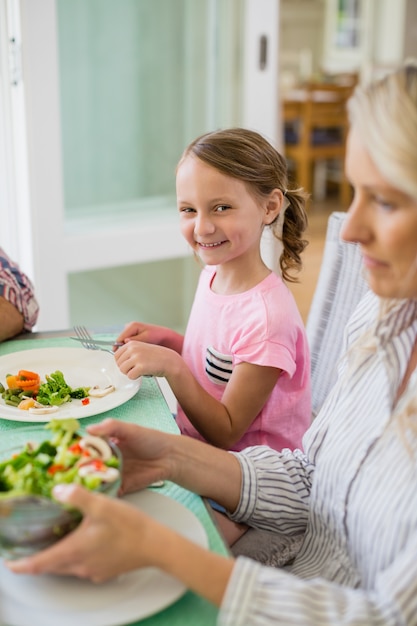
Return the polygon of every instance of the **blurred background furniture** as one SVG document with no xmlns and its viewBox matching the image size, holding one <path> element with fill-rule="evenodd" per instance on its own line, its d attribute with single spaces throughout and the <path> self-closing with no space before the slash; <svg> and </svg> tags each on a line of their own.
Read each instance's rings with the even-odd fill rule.
<svg viewBox="0 0 417 626">
<path fill-rule="evenodd" d="M 293 177 L 296 183 L 313 195 L 320 183 L 317 174 L 322 174 L 321 186 L 325 185 L 329 178 L 338 184 L 340 207 L 345 208 L 349 205 L 351 197 L 351 187 L 344 174 L 345 147 L 348 125 L 346 103 L 354 88 L 353 84 L 326 82 L 309 83 L 288 92 L 283 100 L 284 146 L 285 155 L 293 169 Z M 322 169 L 316 169 L 319 163 Z"/>
</svg>

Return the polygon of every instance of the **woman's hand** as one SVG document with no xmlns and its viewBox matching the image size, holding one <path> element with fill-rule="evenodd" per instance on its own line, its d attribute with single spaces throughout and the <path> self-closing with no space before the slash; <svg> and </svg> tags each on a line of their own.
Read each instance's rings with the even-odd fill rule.
<svg viewBox="0 0 417 626">
<path fill-rule="evenodd" d="M 170 479 L 174 481 L 177 471 L 173 468 L 174 456 L 172 452 L 172 446 L 176 441 L 177 436 L 164 433 L 160 431 L 146 428 L 113 419 L 107 418 L 101 422 L 87 427 L 89 433 L 114 440 L 121 450 L 123 457 L 123 474 L 120 494 L 128 493 L 141 489 L 158 480 Z"/>
<path fill-rule="evenodd" d="M 128 493 L 144 487 L 158 480 L 170 480 L 200 495 L 212 498 L 231 511 L 235 510 L 240 499 L 241 479 L 240 463 L 234 455 L 187 436 L 170 434 L 109 418 L 99 423 L 87 427 L 88 432 L 95 435 L 111 438 L 119 445 L 123 456 L 123 477 L 121 493 Z"/>
<path fill-rule="evenodd" d="M 90 492 L 77 485 L 58 485 L 54 490 L 54 495 L 58 500 L 82 511 L 83 519 L 78 528 L 48 549 L 29 557 L 5 563 L 13 572 L 27 574 L 51 573 L 76 576 L 101 582 L 141 567 L 154 566 L 181 580 L 186 586 L 219 606 L 233 568 L 233 561 L 207 551 L 125 502 Z M 231 510 L 235 509 L 240 498 L 241 478 L 240 464 L 235 456 L 188 437 L 169 434 L 112 419 L 108 419 L 88 427 L 89 433 L 114 439 L 121 449 L 124 461 L 123 492 L 136 490 L 156 480 L 167 478 L 197 493 L 211 497 Z"/>
<path fill-rule="evenodd" d="M 53 546 L 33 556 L 7 563 L 8 567 L 16 573 L 35 574 L 52 573 L 90 579 L 95 582 L 102 582 L 138 568 L 154 565 L 157 560 L 157 522 L 139 510 L 124 502 L 91 492 L 78 485 L 59 485 L 54 488 L 54 496 L 62 502 L 76 508 L 82 512 L 83 519 L 78 528 Z"/>
<path fill-rule="evenodd" d="M 72 575 L 100 583 L 136 569 L 149 566 L 157 567 L 181 581 L 186 586 L 219 607 L 233 569 L 233 560 L 210 552 L 185 538 L 127 503 L 90 492 L 77 485 L 60 485 L 54 488 L 54 496 L 59 500 L 80 510 L 84 518 L 76 529 L 51 547 L 34 555 L 14 561 L 5 561 L 6 566 L 16 574 L 47 574 Z"/>
</svg>

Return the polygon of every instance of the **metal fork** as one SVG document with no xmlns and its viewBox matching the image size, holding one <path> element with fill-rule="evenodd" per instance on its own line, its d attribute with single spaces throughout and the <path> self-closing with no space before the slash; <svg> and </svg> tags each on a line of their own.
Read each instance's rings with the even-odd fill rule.
<svg viewBox="0 0 417 626">
<path fill-rule="evenodd" d="M 89 332 L 86 327 L 82 326 L 74 326 L 74 331 L 76 335 L 80 340 L 83 347 L 89 350 L 99 350 L 107 352 L 114 355 L 114 351 L 110 349 L 98 344 L 94 339 Z"/>
</svg>

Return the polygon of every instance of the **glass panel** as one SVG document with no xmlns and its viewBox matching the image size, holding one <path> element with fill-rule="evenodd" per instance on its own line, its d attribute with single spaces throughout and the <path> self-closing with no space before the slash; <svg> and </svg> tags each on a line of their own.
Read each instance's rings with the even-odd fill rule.
<svg viewBox="0 0 417 626">
<path fill-rule="evenodd" d="M 184 147 L 197 135 L 214 128 L 239 124 L 243 62 L 242 44 L 244 0 L 85 0 L 56 0 L 57 8 L 65 221 L 66 233 L 83 228 L 83 232 L 98 233 L 98 215 L 101 229 L 108 229 L 117 223 L 137 224 L 141 218 L 160 220 L 176 211 L 175 192 L 175 168 Z M 131 319 L 142 319 L 184 330 L 198 275 L 194 259 L 185 258 L 75 273 L 68 276 L 71 323 L 85 323 L 93 326 L 122 324 Z M 161 242 L 155 235 L 155 252 Z"/>
<path fill-rule="evenodd" d="M 129 212 L 146 211 L 149 199 L 151 206 L 173 207 L 175 166 L 184 147 L 195 136 L 212 128 L 240 123 L 241 43 L 238 39 L 243 8 L 241 0 L 86 0 L 57 0 L 65 209 L 67 217 L 123 210 Z"/>
</svg>

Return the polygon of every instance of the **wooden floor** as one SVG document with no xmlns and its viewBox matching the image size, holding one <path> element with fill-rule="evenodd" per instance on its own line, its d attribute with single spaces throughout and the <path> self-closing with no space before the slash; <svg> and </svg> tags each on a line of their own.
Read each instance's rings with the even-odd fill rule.
<svg viewBox="0 0 417 626">
<path fill-rule="evenodd" d="M 298 275 L 300 282 L 295 284 L 289 284 L 290 289 L 294 295 L 303 319 L 306 323 L 310 306 L 319 274 L 324 246 L 328 217 L 334 211 L 341 211 L 340 206 L 337 199 L 329 199 L 319 203 L 313 202 L 309 211 L 309 225 L 305 238 L 310 242 L 303 253 L 303 269 Z"/>
</svg>

